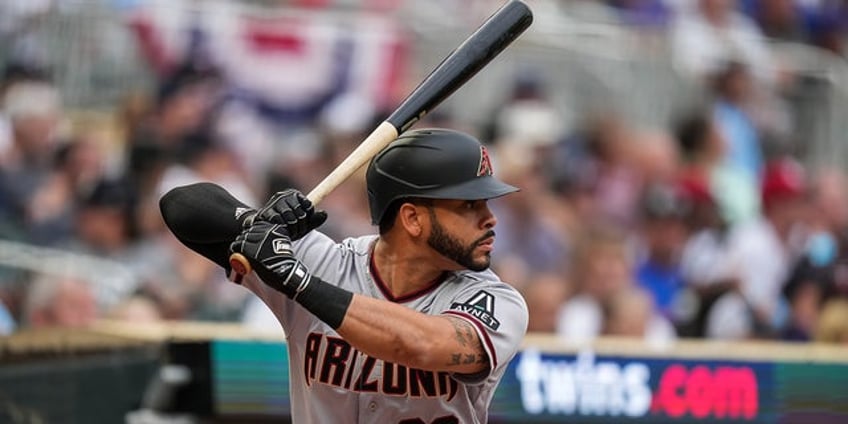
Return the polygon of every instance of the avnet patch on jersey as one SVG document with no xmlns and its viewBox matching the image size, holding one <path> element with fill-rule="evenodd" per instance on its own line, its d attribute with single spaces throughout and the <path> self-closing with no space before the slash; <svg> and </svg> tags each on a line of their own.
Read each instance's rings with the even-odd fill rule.
<svg viewBox="0 0 848 424">
<path fill-rule="evenodd" d="M 451 304 L 450 309 L 462 312 L 477 318 L 481 322 L 492 330 L 498 330 L 500 323 L 494 316 L 494 304 L 495 300 L 494 296 L 481 289 L 467 301 L 463 303 L 455 302 Z"/>
</svg>

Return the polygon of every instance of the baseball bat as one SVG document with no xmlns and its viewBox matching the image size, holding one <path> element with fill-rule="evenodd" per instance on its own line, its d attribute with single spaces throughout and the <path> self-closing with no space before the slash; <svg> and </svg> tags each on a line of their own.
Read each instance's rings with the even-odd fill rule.
<svg viewBox="0 0 848 424">
<path fill-rule="evenodd" d="M 322 199 L 354 173 L 385 147 L 427 114 L 464 84 L 501 52 L 529 27 L 533 20 L 532 12 L 526 4 L 519 0 L 510 0 L 494 13 L 456 48 L 448 54 L 381 124 L 376 127 L 351 153 L 306 196 L 314 204 L 318 204 Z M 234 253 L 230 258 L 231 265 L 236 272 L 243 275 L 251 270 L 250 264 L 242 254 Z"/>
</svg>

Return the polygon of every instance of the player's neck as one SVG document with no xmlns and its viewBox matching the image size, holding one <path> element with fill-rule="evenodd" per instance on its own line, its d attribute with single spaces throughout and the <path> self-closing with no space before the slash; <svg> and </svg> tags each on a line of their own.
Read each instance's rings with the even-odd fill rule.
<svg viewBox="0 0 848 424">
<path fill-rule="evenodd" d="M 382 282 L 391 292 L 394 297 L 398 298 L 418 291 L 432 284 L 436 280 L 443 275 L 445 270 L 433 264 L 432 259 L 418 249 L 395 246 L 392 241 L 380 237 L 372 250 L 373 264 Z"/>
</svg>

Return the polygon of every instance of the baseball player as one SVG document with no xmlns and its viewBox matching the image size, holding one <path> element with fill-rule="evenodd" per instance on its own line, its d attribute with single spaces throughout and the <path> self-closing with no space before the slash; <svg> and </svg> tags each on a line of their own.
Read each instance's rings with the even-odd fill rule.
<svg viewBox="0 0 848 424">
<path fill-rule="evenodd" d="M 314 229 L 326 221 L 326 213 L 314 210 L 308 199 L 294 189 L 279 192 L 257 211 L 243 204 L 218 187 L 205 183 L 175 188 L 160 203 L 167 225 L 183 243 L 226 268 L 230 251 L 247 256 L 254 270 L 239 280 L 271 309 L 284 328 L 289 349 L 293 422 L 442 423 L 486 423 L 489 403 L 508 362 L 514 356 L 525 333 L 528 317 L 526 305 L 519 293 L 489 270 L 496 221 L 486 201 L 518 190 L 494 178 L 486 148 L 470 135 L 443 129 L 423 129 L 403 134 L 371 160 L 366 175 L 370 214 L 380 234 L 346 239 L 339 244 Z"/>
</svg>

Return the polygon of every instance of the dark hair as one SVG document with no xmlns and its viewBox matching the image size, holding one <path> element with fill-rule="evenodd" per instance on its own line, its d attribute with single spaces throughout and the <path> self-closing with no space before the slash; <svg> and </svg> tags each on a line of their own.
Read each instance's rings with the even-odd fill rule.
<svg viewBox="0 0 848 424">
<path fill-rule="evenodd" d="M 417 206 L 421 205 L 425 205 L 432 208 L 433 199 L 410 197 L 397 199 L 390 203 L 385 211 L 381 220 L 379 223 L 379 234 L 383 235 L 389 232 L 393 227 L 401 206 L 405 203 L 410 203 Z"/>
<path fill-rule="evenodd" d="M 678 144 L 683 154 L 687 159 L 691 159 L 696 153 L 704 148 L 708 136 L 712 125 L 712 117 L 707 111 L 698 111 L 690 114 L 679 121 L 677 125 L 675 133 Z"/>
</svg>

